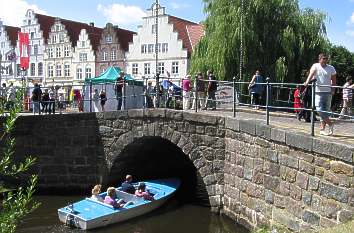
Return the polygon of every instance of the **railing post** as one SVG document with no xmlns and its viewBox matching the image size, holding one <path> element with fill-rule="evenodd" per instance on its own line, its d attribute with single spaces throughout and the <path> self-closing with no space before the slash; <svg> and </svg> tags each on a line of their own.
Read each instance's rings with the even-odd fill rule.
<svg viewBox="0 0 354 233">
<path fill-rule="evenodd" d="M 270 85 L 269 83 L 270 79 L 268 76 L 266 79 L 266 124 L 269 125 L 269 117 L 270 119 L 269 112 L 269 93 L 270 95 L 269 91 L 270 93 L 269 87 L 270 89 Z"/>
<path fill-rule="evenodd" d="M 236 78 L 234 75 L 233 80 L 233 116 L 235 119 L 236 115 L 236 100 L 237 96 L 235 95 L 237 95 L 236 90 Z"/>
<path fill-rule="evenodd" d="M 126 84 L 125 75 L 123 78 L 123 107 L 125 111 L 126 109 Z"/>
<path fill-rule="evenodd" d="M 195 97 L 193 101 L 194 103 L 195 112 L 197 113 L 198 111 L 198 104 L 199 106 L 198 99 L 198 89 L 197 91 L 198 83 L 198 77 L 195 78 L 194 87 L 195 95 L 194 95 Z"/>
<path fill-rule="evenodd" d="M 313 82 L 311 88 L 311 95 L 312 93 L 311 100 L 311 136 L 315 136 L 315 94 L 316 82 L 317 80 L 315 79 L 311 82 Z"/>
<path fill-rule="evenodd" d="M 92 112 L 92 81 L 90 81 L 89 93 L 90 107 L 90 112 Z"/>
</svg>

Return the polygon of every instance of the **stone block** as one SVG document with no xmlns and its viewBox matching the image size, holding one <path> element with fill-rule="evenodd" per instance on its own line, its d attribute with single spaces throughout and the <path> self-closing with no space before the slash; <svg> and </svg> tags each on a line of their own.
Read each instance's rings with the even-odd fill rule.
<svg viewBox="0 0 354 233">
<path fill-rule="evenodd" d="M 299 170 L 302 172 L 304 172 L 310 175 L 314 175 L 315 173 L 315 166 L 308 162 L 301 160 L 299 160 Z"/>
<path fill-rule="evenodd" d="M 256 136 L 258 136 L 262 138 L 269 140 L 267 141 L 271 140 L 271 131 L 272 127 L 261 123 L 257 123 L 256 126 Z"/>
<path fill-rule="evenodd" d="M 283 195 L 284 196 L 288 196 L 290 192 L 290 183 L 284 182 L 286 181 L 281 181 L 280 183 L 279 190 L 279 194 Z"/>
<path fill-rule="evenodd" d="M 297 175 L 296 180 L 296 184 L 302 189 L 307 190 L 308 184 L 308 175 L 304 174 L 305 173 L 298 172 Z"/>
<path fill-rule="evenodd" d="M 286 204 L 285 209 L 290 213 L 296 217 L 300 219 L 302 218 L 303 214 L 303 208 L 302 203 L 293 199 L 289 197 L 286 197 L 285 200 Z"/>
<path fill-rule="evenodd" d="M 354 211 L 345 210 L 341 210 L 340 212 L 339 210 L 338 217 L 338 221 L 342 223 L 345 222 L 346 222 L 353 219 L 354 215 Z"/>
<path fill-rule="evenodd" d="M 277 163 L 278 161 L 278 151 L 270 149 L 269 147 L 267 150 L 267 152 L 268 153 L 264 154 L 264 158 L 273 162 Z"/>
<path fill-rule="evenodd" d="M 132 110 L 128 110 L 128 117 L 131 118 L 143 118 L 144 116 L 144 110 L 142 109 L 130 109 Z"/>
<path fill-rule="evenodd" d="M 315 211 L 320 212 L 322 209 L 322 200 L 321 196 L 317 195 L 318 194 L 313 194 L 312 196 L 311 209 Z"/>
<path fill-rule="evenodd" d="M 206 126 L 205 129 L 205 134 L 211 136 L 215 136 L 217 131 L 217 128 L 213 126 Z"/>
<path fill-rule="evenodd" d="M 336 200 L 340 202 L 344 203 L 348 202 L 348 198 L 349 198 L 348 194 L 348 190 L 344 188 L 341 188 L 331 184 L 325 182 L 321 182 L 320 185 L 320 190 L 319 188 L 320 195 L 328 198 Z"/>
<path fill-rule="evenodd" d="M 330 167 L 331 171 L 337 174 L 344 174 L 349 176 L 353 176 L 354 174 L 354 166 L 352 165 L 347 164 L 339 161 L 331 161 L 330 163 Z"/>
<path fill-rule="evenodd" d="M 322 206 L 321 211 L 322 215 L 323 215 L 329 218 L 336 219 L 339 212 L 342 209 L 340 204 L 336 201 L 331 199 L 322 198 L 322 203 L 321 201 Z"/>
<path fill-rule="evenodd" d="M 267 175 L 265 175 L 264 178 L 264 186 L 265 188 L 273 191 L 274 192 L 278 193 L 279 191 L 280 182 L 280 178 Z"/>
<path fill-rule="evenodd" d="M 225 117 L 225 128 L 228 129 L 233 130 L 231 131 L 239 132 L 240 128 L 239 125 L 239 121 L 234 118 L 229 117 Z"/>
<path fill-rule="evenodd" d="M 273 211 L 273 216 L 274 220 L 284 225 L 293 231 L 298 232 L 300 228 L 300 221 L 294 219 L 294 217 L 286 211 L 276 208 L 274 208 Z"/>
<path fill-rule="evenodd" d="M 350 184 L 350 181 L 348 176 L 344 174 L 335 174 L 330 171 L 328 171 L 326 170 L 323 177 L 326 181 L 328 181 L 333 184 L 335 185 L 339 185 L 340 186 L 349 188 Z"/>
<path fill-rule="evenodd" d="M 280 154 L 279 157 L 279 162 L 280 164 L 291 168 L 298 169 L 299 167 L 299 159 L 295 157 L 291 157 L 287 155 L 283 154 Z"/>
<path fill-rule="evenodd" d="M 217 116 L 201 114 L 197 113 L 187 112 L 183 112 L 183 118 L 185 121 L 201 123 L 206 124 L 213 125 L 217 125 L 218 121 L 218 117 Z"/>
<path fill-rule="evenodd" d="M 256 185 L 252 183 L 249 183 L 246 188 L 246 194 L 247 192 L 248 196 L 258 198 L 263 198 L 264 194 L 264 188 L 262 186 Z"/>
<path fill-rule="evenodd" d="M 327 170 L 331 169 L 330 168 L 330 160 L 326 158 L 322 158 L 318 156 L 316 156 L 315 159 L 314 163 L 315 165 L 326 169 Z"/>
<path fill-rule="evenodd" d="M 305 205 L 310 206 L 311 206 L 312 200 L 312 193 L 307 191 L 304 191 L 303 189 L 302 194 L 302 200 Z"/>
<path fill-rule="evenodd" d="M 253 170 L 251 169 L 244 169 L 244 178 L 247 180 L 252 181 L 253 177 Z"/>
<path fill-rule="evenodd" d="M 288 131 L 287 133 L 286 131 L 286 144 L 293 147 L 309 151 L 311 152 L 312 150 L 312 142 L 313 138 L 311 136 L 303 134 L 296 133 Z"/>
<path fill-rule="evenodd" d="M 285 175 L 286 181 L 291 182 L 289 183 L 294 183 L 296 181 L 297 171 L 293 169 L 289 168 L 286 168 L 286 172 Z"/>
<path fill-rule="evenodd" d="M 196 133 L 199 134 L 204 134 L 205 132 L 205 127 L 203 126 L 196 126 Z"/>
<path fill-rule="evenodd" d="M 290 197 L 291 197 L 295 200 L 300 201 L 302 197 L 302 192 L 301 188 L 298 188 L 300 187 L 294 185 L 290 185 L 290 194 L 289 192 Z"/>
<path fill-rule="evenodd" d="M 125 110 L 121 111 L 112 111 L 104 112 L 103 114 L 103 118 L 106 120 L 111 120 L 122 119 L 126 119 L 128 116 L 128 112 L 127 110 L 123 111 Z"/>
<path fill-rule="evenodd" d="M 320 222 L 320 227 L 325 228 L 329 228 L 334 227 L 338 224 L 337 223 L 335 220 L 326 218 L 325 217 L 321 217 Z"/>
<path fill-rule="evenodd" d="M 239 120 L 239 123 L 240 131 L 251 135 L 256 135 L 256 121 L 252 120 Z"/>
<path fill-rule="evenodd" d="M 266 203 L 271 204 L 275 203 L 274 202 L 274 193 L 270 190 L 265 189 L 264 194 L 264 198 L 266 202 Z"/>
<path fill-rule="evenodd" d="M 274 194 L 274 205 L 278 208 L 284 209 L 285 208 L 287 203 L 286 202 L 286 198 L 283 196 L 276 194 Z"/>
<path fill-rule="evenodd" d="M 264 167 L 263 169 L 264 173 L 272 176 L 278 176 L 279 178 L 280 174 L 280 165 L 275 163 L 265 161 L 267 162 L 264 163 Z"/>
<path fill-rule="evenodd" d="M 327 155 L 333 158 L 334 158 L 347 162 L 353 162 L 353 153 L 354 147 L 338 143 L 332 142 L 327 140 L 319 139 L 314 139 L 313 142 L 313 151 L 317 153 Z"/>
<path fill-rule="evenodd" d="M 320 220 L 320 216 L 317 214 L 307 210 L 305 210 L 303 214 L 303 218 L 302 216 L 303 221 L 308 223 L 312 225 L 319 226 Z"/>
<path fill-rule="evenodd" d="M 282 143 L 285 143 L 286 141 L 286 131 L 281 129 L 273 128 L 271 128 L 271 140 Z"/>
</svg>

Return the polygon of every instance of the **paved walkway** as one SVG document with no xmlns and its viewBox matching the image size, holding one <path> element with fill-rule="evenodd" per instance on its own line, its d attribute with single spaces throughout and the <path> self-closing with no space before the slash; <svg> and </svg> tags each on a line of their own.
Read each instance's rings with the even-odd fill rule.
<svg viewBox="0 0 354 233">
<path fill-rule="evenodd" d="M 271 112 L 270 119 L 270 125 L 273 126 L 278 127 L 297 132 L 300 132 L 311 135 L 311 123 L 307 123 L 303 121 L 298 121 L 294 113 L 278 112 Z M 319 135 L 319 122 L 316 122 L 315 127 L 315 136 L 318 137 L 325 138 L 327 140 L 344 143 L 345 144 L 352 144 L 354 147 L 354 122 L 350 120 L 335 120 L 334 134 L 331 136 L 323 136 Z M 256 110 L 245 107 L 237 108 L 236 119 L 253 119 L 262 121 L 266 124 L 266 112 L 263 110 Z M 212 111 L 206 110 L 208 111 L 199 111 L 205 114 L 224 116 L 228 116 L 232 117 L 234 113 L 230 110 L 220 110 Z"/>
</svg>

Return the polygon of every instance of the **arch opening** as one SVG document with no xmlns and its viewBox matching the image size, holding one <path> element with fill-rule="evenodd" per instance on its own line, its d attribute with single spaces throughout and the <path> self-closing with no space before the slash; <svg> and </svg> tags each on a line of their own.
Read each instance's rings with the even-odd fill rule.
<svg viewBox="0 0 354 233">
<path fill-rule="evenodd" d="M 154 137 L 146 136 L 134 140 L 134 141 L 125 147 L 115 160 L 108 176 L 108 184 L 114 186 L 120 185 L 127 173 L 133 175 L 134 181 L 176 177 L 181 179 L 181 186 L 178 191 L 176 197 L 179 202 L 196 204 L 206 206 L 210 206 L 208 194 L 203 180 L 193 163 L 185 153 L 177 146 L 168 140 L 160 137 Z"/>
</svg>

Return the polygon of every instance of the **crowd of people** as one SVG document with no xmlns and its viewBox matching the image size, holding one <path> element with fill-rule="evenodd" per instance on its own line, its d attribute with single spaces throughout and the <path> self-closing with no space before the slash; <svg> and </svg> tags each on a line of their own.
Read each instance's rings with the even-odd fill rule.
<svg viewBox="0 0 354 233">
<path fill-rule="evenodd" d="M 119 199 L 117 197 L 116 189 L 113 187 L 108 187 L 107 190 L 106 195 L 99 194 L 101 193 L 101 186 L 102 185 L 98 184 L 93 187 L 91 199 L 100 202 L 110 205 L 115 208 L 121 208 L 128 205 L 133 204 L 135 204 L 128 200 L 124 200 L 123 198 Z M 121 185 L 121 191 L 130 194 L 143 198 L 144 200 L 153 201 L 154 199 L 153 195 L 146 189 L 146 186 L 144 182 L 140 182 L 136 187 L 132 184 L 133 178 L 131 175 L 126 175 L 125 180 Z"/>
</svg>

